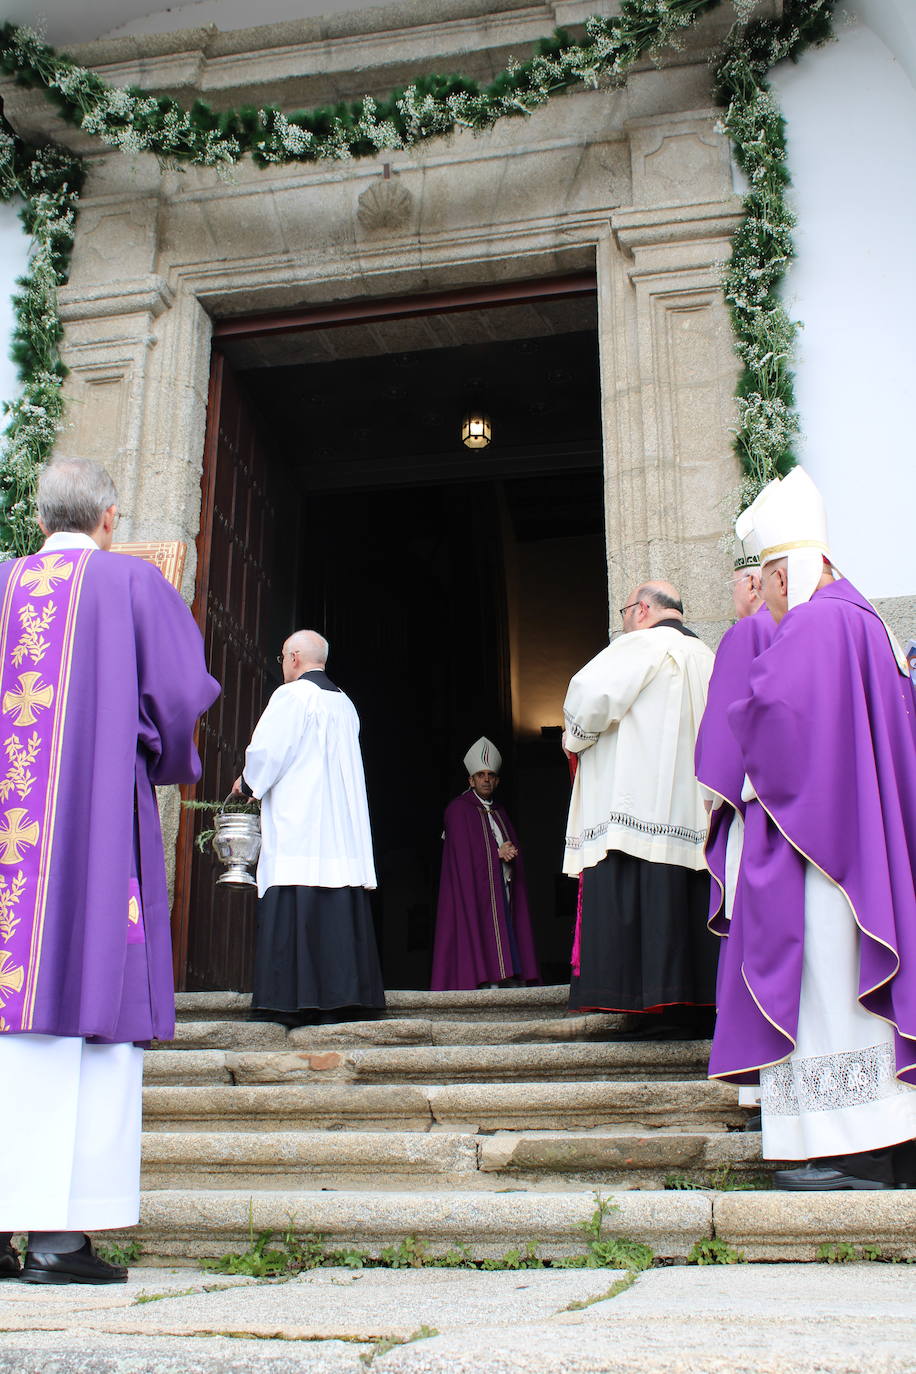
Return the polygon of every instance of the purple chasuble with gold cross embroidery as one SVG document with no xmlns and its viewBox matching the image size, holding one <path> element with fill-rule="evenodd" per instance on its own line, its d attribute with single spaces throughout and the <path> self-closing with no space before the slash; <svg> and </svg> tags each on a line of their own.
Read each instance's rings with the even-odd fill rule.
<svg viewBox="0 0 916 1374">
<path fill-rule="evenodd" d="M 183 601 L 157 569 L 133 557 L 88 548 L 84 537 L 58 535 L 44 552 L 0 566 L 0 1032 L 50 1034 L 118 1043 L 171 1038 L 175 1023 L 167 888 L 154 784 L 194 781 L 201 773 L 193 735 L 197 717 L 217 697 L 220 688 L 205 670 L 201 635 Z"/>
</svg>

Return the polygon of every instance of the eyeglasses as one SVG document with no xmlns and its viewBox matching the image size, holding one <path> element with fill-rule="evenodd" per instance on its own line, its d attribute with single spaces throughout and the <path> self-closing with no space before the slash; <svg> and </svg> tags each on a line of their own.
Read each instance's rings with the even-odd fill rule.
<svg viewBox="0 0 916 1374">
<path fill-rule="evenodd" d="M 644 604 L 642 601 L 638 601 L 618 609 L 619 611 L 622 619 L 628 610 Z"/>
<path fill-rule="evenodd" d="M 298 652 L 298 650 L 286 651 L 285 650 L 276 656 L 276 661 L 280 664 L 282 664 L 286 656 L 294 657 Z"/>
<path fill-rule="evenodd" d="M 117 509 L 112 520 L 112 528 L 113 530 L 117 529 L 120 522 L 125 516 L 125 512 Z"/>
</svg>

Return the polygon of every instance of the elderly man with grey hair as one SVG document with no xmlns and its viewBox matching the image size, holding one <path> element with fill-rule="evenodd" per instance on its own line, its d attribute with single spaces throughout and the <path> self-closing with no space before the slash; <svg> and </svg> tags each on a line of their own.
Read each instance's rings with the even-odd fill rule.
<svg viewBox="0 0 916 1374">
<path fill-rule="evenodd" d="M 259 900 L 251 1019 L 275 1021 L 288 1026 L 375 1017 L 386 1006 L 368 893 L 376 884 L 363 765 L 359 745 L 359 720 L 352 702 L 327 675 L 328 642 L 314 630 L 300 630 L 286 639 L 279 657 L 285 682 L 272 695 L 247 748 L 243 773 L 234 783 L 234 794 L 254 796 L 261 801 L 262 844 L 257 873 Z"/>
<path fill-rule="evenodd" d="M 47 538 L 40 552 L 0 565 L 0 699 L 6 757 L 0 767 L 0 1096 L 7 1122 L 0 1136 L 0 1278 L 47 1284 L 124 1282 L 128 1271 L 97 1256 L 85 1232 L 130 1226 L 138 1220 L 143 1043 L 173 1036 L 174 1008 L 168 895 L 154 785 L 194 781 L 201 770 L 193 739 L 197 717 L 218 696 L 219 686 L 205 671 L 202 637 L 183 601 L 154 566 L 110 551 L 118 513 L 118 495 L 104 467 L 84 459 L 58 459 L 44 470 L 38 484 L 38 522 Z M 11 1242 L 14 1232 L 29 1233 L 22 1267 Z"/>
<path fill-rule="evenodd" d="M 681 599 L 671 583 L 653 580 L 639 586 L 620 610 L 623 632 L 572 678 L 566 698 L 564 748 L 577 762 L 569 815 L 564 872 L 580 878 L 580 911 L 573 957 L 570 1009 L 637 1013 L 638 1019 L 627 1035 L 640 1038 L 684 1038 L 711 1033 L 715 1002 L 716 942 L 706 929 L 710 885 L 702 854 L 707 825 L 702 796 L 694 775 L 694 751 L 714 655 L 684 623 Z"/>
</svg>

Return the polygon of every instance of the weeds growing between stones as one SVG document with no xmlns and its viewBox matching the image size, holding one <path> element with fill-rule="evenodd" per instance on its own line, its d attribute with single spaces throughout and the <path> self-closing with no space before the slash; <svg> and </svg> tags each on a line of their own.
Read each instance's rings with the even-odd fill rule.
<svg viewBox="0 0 916 1374">
<path fill-rule="evenodd" d="M 442 1255 L 430 1254 L 426 1242 L 412 1234 L 383 1249 L 377 1257 L 352 1246 L 339 1251 L 326 1247 L 321 1236 L 313 1232 L 300 1237 L 295 1234 L 292 1221 L 275 1246 L 271 1244 L 276 1234 L 268 1229 L 255 1234 L 251 1214 L 249 1218 L 249 1247 L 244 1252 L 201 1261 L 203 1267 L 218 1273 L 265 1278 L 289 1277 L 304 1271 L 327 1267 L 408 1269 L 443 1268 L 488 1271 L 514 1271 L 536 1269 L 623 1269 L 635 1275 L 652 1265 L 656 1257 L 648 1246 L 622 1237 L 601 1238 L 605 1217 L 617 1207 L 614 1201 L 595 1194 L 596 1205 L 592 1217 L 580 1224 L 586 1245 L 583 1253 L 552 1260 L 538 1256 L 536 1242 L 529 1239 L 499 1257 L 475 1258 L 465 1244 L 459 1244 Z"/>
<path fill-rule="evenodd" d="M 717 1239 L 701 1239 L 696 1241 L 688 1255 L 686 1261 L 688 1265 L 727 1265 L 747 1263 L 746 1258 L 742 1252 L 734 1249 L 724 1241 Z"/>
</svg>

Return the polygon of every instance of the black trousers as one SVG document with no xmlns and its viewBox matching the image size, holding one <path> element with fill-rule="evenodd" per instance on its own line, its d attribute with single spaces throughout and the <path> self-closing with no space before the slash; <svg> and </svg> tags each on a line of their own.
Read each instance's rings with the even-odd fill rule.
<svg viewBox="0 0 916 1374">
<path fill-rule="evenodd" d="M 916 1187 L 916 1140 L 880 1149 L 816 1159 L 816 1163 L 841 1169 L 852 1176 L 882 1183 L 908 1187 Z"/>
<path fill-rule="evenodd" d="M 676 1006 L 715 1007 L 719 940 L 708 931 L 709 875 L 676 865 L 654 863 L 611 850 L 602 862 L 584 870 L 583 879 L 579 977 L 571 982 L 569 1009 L 598 1009 L 623 1012 L 661 1012 Z"/>
</svg>

